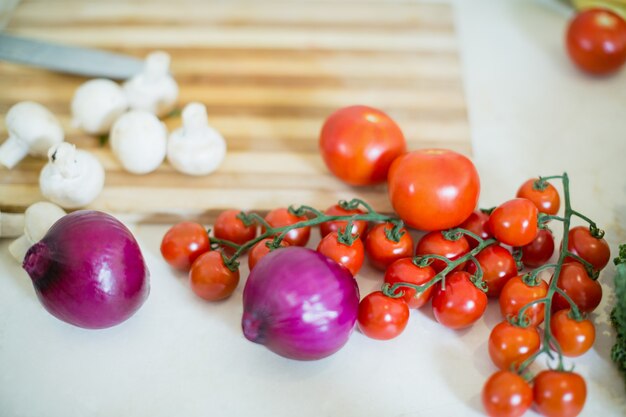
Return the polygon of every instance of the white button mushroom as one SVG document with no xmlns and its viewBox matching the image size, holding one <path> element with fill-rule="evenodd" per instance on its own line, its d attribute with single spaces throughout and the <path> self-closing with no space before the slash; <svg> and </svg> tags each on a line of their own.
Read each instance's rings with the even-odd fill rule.
<svg viewBox="0 0 626 417">
<path fill-rule="evenodd" d="M 55 222 L 66 214 L 65 211 L 56 205 L 48 202 L 37 202 L 28 207 L 24 214 L 25 220 L 23 230 L 23 235 L 14 241 L 9 246 L 9 251 L 18 262 L 22 262 L 29 248 L 36 243 L 41 240 L 50 228 Z"/>
<path fill-rule="evenodd" d="M 0 163 L 10 169 L 11 169 L 28 154 L 38 157 L 45 157 L 50 147 L 64 141 L 64 132 L 59 122 L 53 114 L 43 106 L 37 103 L 29 101 L 23 101 L 11 107 L 6 115 L 6 125 L 9 135 L 8 139 L 0 146 Z"/>
<path fill-rule="evenodd" d="M 167 130 L 165 126 L 154 114 L 145 111 L 135 110 L 123 115 L 116 121 L 111 130 L 109 141 L 113 152 L 126 170 L 135 174 L 145 174 L 153 171 L 162 163 L 165 158 L 167 147 Z"/>
<path fill-rule="evenodd" d="M 0 212 L 0 238 L 16 237 L 21 235 L 23 231 L 24 227 L 24 213 L 4 213 Z"/>
<path fill-rule="evenodd" d="M 100 193 L 103 187 L 105 174 L 103 167 L 97 158 L 87 151 L 78 150 L 70 143 L 64 142 L 48 150 L 49 161 L 41 170 L 39 181 L 42 194 L 51 201 L 65 208 L 73 208 L 85 206 L 93 201 Z"/>
<path fill-rule="evenodd" d="M 102 134 L 108 132 L 114 122 L 128 107 L 128 101 L 121 87 L 113 81 L 106 79 L 93 79 L 81 85 L 76 91 L 71 104 L 71 108 L 74 126 L 81 129 L 90 134 Z"/>
<path fill-rule="evenodd" d="M 167 153 L 168 160 L 175 169 L 189 175 L 206 175 L 216 170 L 222 162 L 226 153 L 226 143 L 222 135 L 209 125 L 205 106 L 200 103 L 190 103 L 184 109 L 182 113 L 183 127 L 176 130 L 170 135 Z"/>
<path fill-rule="evenodd" d="M 170 57 L 166 52 L 157 51 L 152 53 L 147 56 L 143 72 L 133 77 L 124 84 L 124 90 L 128 99 L 131 109 L 142 110 L 148 111 L 162 117 L 167 114 L 174 108 L 178 95 L 178 87 L 175 81 L 169 73 Z"/>
</svg>

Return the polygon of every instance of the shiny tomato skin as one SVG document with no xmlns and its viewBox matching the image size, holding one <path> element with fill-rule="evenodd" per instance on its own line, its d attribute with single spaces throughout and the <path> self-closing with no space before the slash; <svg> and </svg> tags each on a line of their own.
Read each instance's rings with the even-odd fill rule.
<svg viewBox="0 0 626 417">
<path fill-rule="evenodd" d="M 502 316 L 506 319 L 510 317 L 517 317 L 522 307 L 531 302 L 546 297 L 548 290 L 548 284 L 542 280 L 535 286 L 529 286 L 523 281 L 521 276 L 517 276 L 508 280 L 502 289 L 499 299 L 499 303 Z M 541 303 L 537 303 L 525 310 L 524 316 L 529 319 L 530 326 L 538 326 L 544 321 L 545 313 L 545 304 Z"/>
<path fill-rule="evenodd" d="M 510 370 L 512 366 L 516 369 L 519 365 L 540 349 L 541 338 L 539 332 L 536 327 L 520 327 L 514 326 L 507 321 L 503 321 L 494 327 L 490 334 L 488 344 L 488 351 L 493 363 L 501 370 Z"/>
<path fill-rule="evenodd" d="M 261 258 L 268 254 L 271 250 L 267 247 L 267 243 L 272 241 L 273 239 L 269 238 L 265 238 L 256 243 L 248 253 L 248 262 L 249 270 L 251 271 Z M 291 245 L 284 240 L 280 243 L 280 247 L 287 247 Z"/>
<path fill-rule="evenodd" d="M 347 268 L 354 277 L 359 272 L 364 260 L 364 246 L 360 238 L 356 238 L 350 246 L 347 245 L 338 241 L 338 232 L 331 232 L 322 239 L 317 247 L 317 251 L 332 259 Z"/>
<path fill-rule="evenodd" d="M 578 13 L 570 23 L 567 31 L 566 40 L 567 48 L 570 58 L 579 68 L 588 73 L 596 75 L 606 75 L 617 71 L 626 61 L 626 22 L 617 14 L 607 9 L 593 8 Z"/>
<path fill-rule="evenodd" d="M 214 224 L 213 231 L 215 237 L 221 239 L 229 241 L 237 244 L 242 245 L 256 237 L 257 229 L 255 224 L 246 227 L 243 222 L 243 221 L 236 217 L 241 212 L 237 210 L 225 210 L 219 214 Z M 233 248 L 228 247 L 224 247 L 224 249 L 231 253 L 234 252 Z"/>
<path fill-rule="evenodd" d="M 552 417 L 575 417 L 582 411 L 586 398 L 586 384 L 583 378 L 577 373 L 571 372 L 552 370 L 544 370 L 535 377 L 533 387 L 533 396 L 536 408 L 539 413 L 545 416 Z"/>
<path fill-rule="evenodd" d="M 194 261 L 190 270 L 189 275 L 191 287 L 195 294 L 208 301 L 215 301 L 227 298 L 231 295 L 237 286 L 239 281 L 239 271 L 232 271 L 224 264 L 221 251 L 210 251 L 203 254 Z"/>
<path fill-rule="evenodd" d="M 512 246 L 523 246 L 529 244 L 535 239 L 538 232 L 538 208 L 529 200 L 520 198 L 516 198 L 508 201 L 502 204 L 495 209 L 490 216 L 489 223 L 489 228 L 496 239 L 502 243 Z"/>
<path fill-rule="evenodd" d="M 274 228 L 282 227 L 292 225 L 302 221 L 306 221 L 308 219 L 304 216 L 296 216 L 290 213 L 287 208 L 279 208 L 269 211 L 265 218 L 268 224 Z M 284 240 L 293 246 L 305 246 L 310 238 L 310 226 L 307 226 L 290 230 L 285 237 Z M 263 232 L 265 231 L 263 227 Z"/>
<path fill-rule="evenodd" d="M 537 178 L 528 179 L 518 190 L 515 197 L 529 199 L 537 208 L 539 212 L 552 215 L 556 215 L 560 207 L 560 196 L 556 188 L 551 184 L 549 182 L 544 190 L 538 190 L 534 189 L 534 184 Z"/>
<path fill-rule="evenodd" d="M 438 284 L 432 299 L 432 306 L 434 315 L 438 322 L 449 328 L 456 329 L 462 329 L 470 326 L 483 316 L 487 306 L 487 298 L 486 294 L 475 286 L 470 280 L 470 274 L 461 270 L 460 272 L 454 272 L 447 276 L 445 280 L 445 288 Z"/>
<path fill-rule="evenodd" d="M 380 291 L 376 291 L 367 295 L 359 304 L 358 313 L 358 325 L 361 332 L 371 338 L 381 340 L 388 340 L 397 337 L 406 327 L 409 317 L 409 308 L 405 301 L 401 298 L 389 298 Z"/>
<path fill-rule="evenodd" d="M 532 389 L 528 383 L 520 376 L 515 373 L 508 371 L 498 371 L 491 376 L 484 385 L 482 393 L 482 400 L 483 406 L 488 416 L 493 417 L 520 417 L 529 409 L 532 404 L 533 398 Z"/>
<path fill-rule="evenodd" d="M 385 181 L 390 166 L 394 159 L 406 152 L 406 143 L 403 133 L 395 122 L 387 115 L 378 109 L 359 105 L 342 108 L 336 111 L 327 118 L 322 128 L 319 143 L 321 154 L 326 165 L 333 174 L 348 184 L 357 186 L 377 184 Z"/>
<path fill-rule="evenodd" d="M 488 228 L 489 215 L 480 210 L 475 210 L 459 227 L 467 230 L 475 234 L 484 240 L 488 239 L 492 237 L 492 235 Z M 478 246 L 478 241 L 471 237 L 466 235 L 466 238 L 469 244 L 472 249 Z"/>
<path fill-rule="evenodd" d="M 160 248 L 161 254 L 168 264 L 175 268 L 183 270 L 188 270 L 197 257 L 206 252 L 210 249 L 209 235 L 202 225 L 192 222 L 182 222 L 173 226 L 167 231 L 162 240 Z"/>
<path fill-rule="evenodd" d="M 563 290 L 572 300 L 577 306 L 581 313 L 590 313 L 599 305 L 602 298 L 602 286 L 596 281 L 591 279 L 587 273 L 583 265 L 577 262 L 570 262 L 562 265 L 562 267 L 558 277 L 557 286 Z M 553 299 L 552 310 L 555 311 L 571 308 L 569 303 L 561 294 L 556 293 Z"/>
<path fill-rule="evenodd" d="M 562 354 L 569 357 L 577 357 L 587 352 L 592 347 L 595 340 L 595 328 L 592 322 L 588 319 L 577 321 L 569 317 L 570 312 L 569 308 L 555 312 L 550 321 L 552 334 L 559 344 Z"/>
<path fill-rule="evenodd" d="M 483 272 L 483 280 L 486 284 L 488 289 L 487 294 L 490 297 L 498 297 L 503 287 L 509 279 L 517 275 L 517 266 L 514 258 L 508 250 L 498 245 L 491 245 L 482 250 L 475 258 L 479 263 Z M 468 262 L 466 269 L 471 275 L 475 274 L 477 270 L 476 265 L 472 262 Z"/>
<path fill-rule="evenodd" d="M 428 231 L 443 230 L 457 226 L 462 223 L 471 215 L 477 204 L 480 190 L 480 182 L 478 174 L 472 162 L 464 156 L 453 151 L 438 149 L 425 149 L 411 152 L 396 159 L 389 170 L 388 181 L 389 198 L 395 211 L 406 224 L 416 229 Z"/>
<path fill-rule="evenodd" d="M 469 252 L 470 248 L 469 244 L 465 236 L 461 236 L 458 240 L 447 240 L 441 231 L 434 231 L 426 234 L 418 241 L 415 253 L 416 256 L 433 254 L 443 256 L 452 261 L 456 260 Z M 435 259 L 430 264 L 436 272 L 440 272 L 448 266 L 445 261 Z M 462 270 L 467 263 L 463 262 L 456 267 L 453 271 L 457 271 Z"/>
<path fill-rule="evenodd" d="M 370 263 L 376 268 L 380 270 L 385 270 L 391 264 L 398 259 L 411 256 L 413 251 L 413 241 L 410 235 L 406 229 L 402 229 L 404 232 L 398 243 L 388 239 L 385 233 L 386 229 L 390 230 L 394 227 L 389 224 L 382 223 L 374 226 L 367 235 L 365 243 L 365 250 Z"/>
<path fill-rule="evenodd" d="M 344 231 L 349 221 L 329 221 L 320 224 L 320 233 L 322 238 L 332 232 Z M 326 209 L 324 213 L 329 216 L 343 216 L 359 214 L 364 214 L 365 212 L 359 209 L 349 210 L 344 209 L 337 204 Z M 358 220 L 353 222 L 352 229 L 352 234 L 357 235 L 363 240 L 365 239 L 368 227 L 368 222 L 363 220 Z"/>
<path fill-rule="evenodd" d="M 598 239 L 592 236 L 588 228 L 580 226 L 569 229 L 568 236 L 568 250 L 574 254 L 579 256 L 588 262 L 593 266 L 594 270 L 599 271 L 607 265 L 610 259 L 610 249 L 608 244 L 604 238 Z M 575 261 L 570 256 L 564 261 Z"/>
<path fill-rule="evenodd" d="M 522 261 L 525 266 L 531 268 L 535 268 L 545 264 L 553 255 L 555 246 L 553 233 L 546 229 L 539 229 L 537 236 L 531 243 L 522 247 Z"/>
<path fill-rule="evenodd" d="M 398 282 L 405 282 L 417 285 L 422 285 L 430 281 L 436 274 L 435 270 L 430 266 L 419 267 L 412 262 L 412 257 L 402 258 L 397 260 L 387 267 L 384 277 L 384 282 L 392 285 Z M 415 289 L 407 288 L 400 288 L 404 293 L 403 298 L 407 303 L 410 308 L 420 308 L 430 300 L 434 287 L 434 285 L 418 293 Z"/>
</svg>

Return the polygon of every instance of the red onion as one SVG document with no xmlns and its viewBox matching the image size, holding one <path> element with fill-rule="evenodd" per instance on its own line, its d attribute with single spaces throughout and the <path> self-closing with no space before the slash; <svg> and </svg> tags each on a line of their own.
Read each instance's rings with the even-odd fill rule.
<svg viewBox="0 0 626 417">
<path fill-rule="evenodd" d="M 315 251 L 300 247 L 288 247 L 273 251 L 258 262 L 248 278 L 243 295 L 244 311 L 242 321 L 243 332 L 246 338 L 256 343 L 262 344 L 275 353 L 288 358 L 300 360 L 314 360 L 323 358 L 332 354 L 341 348 L 347 341 L 354 327 L 358 313 L 359 293 L 357 283 L 348 270 L 334 261 Z"/>
<path fill-rule="evenodd" d="M 63 217 L 52 226 L 43 239 L 29 249 L 22 265 L 31 278 L 39 300 L 51 314 L 68 323 L 85 328 L 104 328 L 116 325 L 126 320 L 140 308 L 149 294 L 149 273 L 137 243 L 128 229 L 114 217 L 98 211 L 77 211 Z"/>
</svg>

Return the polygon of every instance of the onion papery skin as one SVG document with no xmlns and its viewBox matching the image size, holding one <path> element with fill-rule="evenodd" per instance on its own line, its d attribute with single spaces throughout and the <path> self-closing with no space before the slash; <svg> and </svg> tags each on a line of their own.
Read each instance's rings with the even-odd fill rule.
<svg viewBox="0 0 626 417">
<path fill-rule="evenodd" d="M 259 261 L 249 276 L 244 289 L 242 326 L 245 337 L 253 342 L 262 344 L 272 351 L 287 358 L 299 360 L 317 360 L 331 355 L 345 345 L 355 326 L 358 313 L 359 293 L 356 281 L 347 269 L 318 252 L 303 247 L 288 247 L 275 250 Z"/>
<path fill-rule="evenodd" d="M 79 327 L 91 329 L 107 328 L 118 324 L 129 318 L 143 305 L 149 294 L 149 273 L 139 247 L 131 232 L 118 220 L 103 212 L 82 210 L 66 215 L 55 223 L 41 241 L 31 247 L 25 257 L 23 267 L 31 278 L 38 298 L 47 311 L 61 320 Z"/>
</svg>

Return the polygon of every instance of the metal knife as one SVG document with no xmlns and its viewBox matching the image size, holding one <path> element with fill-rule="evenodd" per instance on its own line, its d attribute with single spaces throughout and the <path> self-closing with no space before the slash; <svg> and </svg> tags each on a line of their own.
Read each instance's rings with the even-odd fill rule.
<svg viewBox="0 0 626 417">
<path fill-rule="evenodd" d="M 57 44 L 0 33 L 0 60 L 4 60 L 48 69 L 60 72 L 91 77 L 100 77 L 112 79 L 127 79 L 141 71 L 145 61 L 133 57 L 87 48 Z"/>
</svg>

